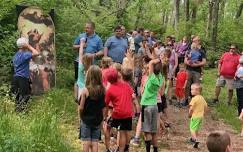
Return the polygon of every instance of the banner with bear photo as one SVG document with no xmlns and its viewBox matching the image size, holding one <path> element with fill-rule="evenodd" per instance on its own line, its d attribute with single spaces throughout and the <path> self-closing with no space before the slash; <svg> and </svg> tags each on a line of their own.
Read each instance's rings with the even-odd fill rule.
<svg viewBox="0 0 243 152">
<path fill-rule="evenodd" d="M 49 14 L 44 14 L 43 10 L 37 7 L 28 7 L 23 9 L 19 15 L 18 20 L 18 28 L 21 37 L 29 38 L 29 44 L 40 52 L 39 56 L 33 58 L 30 63 L 31 79 L 32 84 L 31 85 L 32 94 L 37 95 L 42 93 L 46 91 L 55 86 L 56 80 L 56 67 L 55 62 L 56 64 L 55 51 L 55 29 L 53 21 Z"/>
</svg>

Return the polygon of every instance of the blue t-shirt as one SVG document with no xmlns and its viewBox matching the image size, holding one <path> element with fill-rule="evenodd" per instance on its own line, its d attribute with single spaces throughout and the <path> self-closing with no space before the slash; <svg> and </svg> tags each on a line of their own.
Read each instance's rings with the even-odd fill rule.
<svg viewBox="0 0 243 152">
<path fill-rule="evenodd" d="M 29 78 L 30 74 L 29 65 L 29 63 L 32 57 L 32 53 L 28 51 L 18 51 L 14 56 L 12 62 L 13 60 L 14 70 L 14 76 L 19 76 L 25 78 Z"/>
<path fill-rule="evenodd" d="M 122 63 L 123 62 L 123 58 L 125 57 L 126 50 L 128 49 L 128 45 L 127 41 L 123 38 L 119 38 L 115 36 L 111 36 L 113 37 L 108 38 L 105 44 L 105 47 L 109 48 L 108 49 L 108 56 L 111 57 L 114 62 Z"/>
<path fill-rule="evenodd" d="M 143 38 L 144 37 L 140 34 L 139 34 L 135 36 L 134 40 L 135 48 L 135 52 L 137 53 L 140 47 L 140 43 L 142 42 Z"/>
<path fill-rule="evenodd" d="M 103 49 L 103 43 L 100 37 L 95 33 L 93 35 L 89 36 L 85 33 L 81 33 L 76 39 L 75 38 L 74 45 L 80 45 L 80 39 L 82 38 L 86 39 L 86 47 L 84 49 L 84 54 L 86 53 L 90 53 L 93 54 L 98 52 L 99 51 Z M 80 61 L 78 59 L 78 55 L 76 61 Z"/>
</svg>

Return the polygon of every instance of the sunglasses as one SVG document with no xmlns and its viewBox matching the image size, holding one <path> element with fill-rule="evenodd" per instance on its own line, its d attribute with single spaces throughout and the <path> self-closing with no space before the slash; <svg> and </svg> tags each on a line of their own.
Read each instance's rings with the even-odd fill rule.
<svg viewBox="0 0 243 152">
<path fill-rule="evenodd" d="M 237 48 L 228 48 L 234 50 Z"/>
<path fill-rule="evenodd" d="M 122 30 L 117 30 L 114 32 L 120 33 L 121 31 Z"/>
</svg>

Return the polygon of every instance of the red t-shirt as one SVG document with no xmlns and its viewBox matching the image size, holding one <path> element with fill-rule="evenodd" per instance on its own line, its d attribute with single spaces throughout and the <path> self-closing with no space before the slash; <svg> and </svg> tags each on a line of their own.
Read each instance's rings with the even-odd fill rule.
<svg viewBox="0 0 243 152">
<path fill-rule="evenodd" d="M 229 52 L 227 52 L 223 54 L 221 58 L 219 63 L 221 64 L 220 75 L 221 75 L 228 78 L 233 78 L 235 75 L 236 69 L 237 71 L 237 65 L 238 67 L 240 55 L 235 53 L 234 54 Z"/>
<path fill-rule="evenodd" d="M 122 81 L 118 81 L 118 82 L 111 84 L 106 92 L 105 99 L 106 104 L 109 105 L 110 102 L 112 102 L 113 106 L 112 118 L 118 119 L 122 119 L 129 118 L 133 116 L 133 108 L 132 104 L 133 96 L 133 90 L 131 86 L 126 82 Z"/>
<path fill-rule="evenodd" d="M 186 80 L 188 79 L 188 73 L 185 71 L 180 71 L 177 73 L 176 82 L 176 88 L 183 88 L 184 85 Z"/>
</svg>

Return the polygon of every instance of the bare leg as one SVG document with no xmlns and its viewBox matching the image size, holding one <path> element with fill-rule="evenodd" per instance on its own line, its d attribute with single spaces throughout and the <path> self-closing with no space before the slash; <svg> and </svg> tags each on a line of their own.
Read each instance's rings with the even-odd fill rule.
<svg viewBox="0 0 243 152">
<path fill-rule="evenodd" d="M 157 134 L 156 133 L 152 133 L 152 143 L 153 147 L 158 147 L 157 136 Z"/>
<path fill-rule="evenodd" d="M 105 141 L 105 145 L 106 149 L 109 149 L 110 147 L 110 136 L 111 128 L 108 126 L 107 125 L 105 121 L 104 125 L 104 129 Z"/>
<path fill-rule="evenodd" d="M 46 91 L 51 87 L 49 87 L 48 76 L 48 72 L 43 71 L 45 70 L 39 70 L 41 71 L 40 74 L 41 72 L 42 84 L 45 92 Z"/>
<path fill-rule="evenodd" d="M 124 152 L 125 147 L 126 143 L 126 131 L 118 131 L 120 132 L 120 136 L 119 140 L 120 138 L 119 143 L 119 152 Z"/>
<path fill-rule="evenodd" d="M 92 142 L 91 145 L 92 143 L 91 150 L 93 152 L 98 152 L 98 142 Z"/>
<path fill-rule="evenodd" d="M 191 130 L 191 138 L 195 140 L 197 140 L 197 136 L 196 132 Z"/>
<path fill-rule="evenodd" d="M 233 90 L 228 90 L 228 103 L 231 103 L 233 95 Z"/>
<path fill-rule="evenodd" d="M 136 128 L 136 132 L 135 137 L 138 138 L 140 137 L 141 133 L 141 127 L 142 123 L 141 120 L 142 122 L 141 117 L 141 113 L 139 116 L 138 122 Z"/>
<path fill-rule="evenodd" d="M 89 148 L 91 147 L 91 141 L 84 141 L 83 146 L 83 152 L 89 152 Z"/>
<path fill-rule="evenodd" d="M 218 100 L 221 89 L 221 87 L 217 86 L 216 85 L 215 92 L 215 98 L 213 98 Z"/>
</svg>

